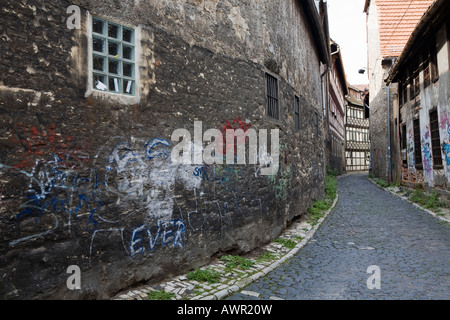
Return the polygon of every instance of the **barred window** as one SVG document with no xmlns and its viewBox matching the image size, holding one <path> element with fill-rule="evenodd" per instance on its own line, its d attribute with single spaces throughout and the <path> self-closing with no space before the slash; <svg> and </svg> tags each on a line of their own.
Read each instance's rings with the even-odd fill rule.
<svg viewBox="0 0 450 320">
<path fill-rule="evenodd" d="M 407 133 L 406 124 L 402 124 L 404 125 L 401 125 L 401 134 L 400 132 L 401 140 L 400 139 L 401 146 L 401 150 L 406 149 L 407 147 Z M 405 155 L 404 159 L 402 156 L 402 164 L 405 168 L 407 165 L 407 158 Z"/>
<path fill-rule="evenodd" d="M 421 149 L 420 130 L 420 123 L 419 119 L 415 119 L 413 122 L 414 138 L 414 146 L 415 160 L 416 168 L 422 168 L 422 158 Z"/>
<path fill-rule="evenodd" d="M 417 73 L 414 78 L 414 95 L 417 96 L 420 92 L 420 82 L 419 73 Z"/>
<path fill-rule="evenodd" d="M 266 74 L 266 80 L 267 102 L 267 115 L 272 118 L 279 119 L 279 115 L 278 94 L 278 79 L 267 73 Z"/>
<path fill-rule="evenodd" d="M 93 74 L 93 89 L 108 92 L 130 95 L 135 95 L 136 76 L 135 75 L 135 34 L 134 29 L 123 26 L 97 17 L 93 17 L 92 22 L 92 46 L 93 52 L 92 56 Z"/>
<path fill-rule="evenodd" d="M 443 166 L 442 159 L 440 140 L 439 129 L 438 115 L 437 110 L 433 110 L 435 111 L 430 112 L 430 133 L 431 135 L 432 147 L 433 165 L 439 167 Z"/>
</svg>

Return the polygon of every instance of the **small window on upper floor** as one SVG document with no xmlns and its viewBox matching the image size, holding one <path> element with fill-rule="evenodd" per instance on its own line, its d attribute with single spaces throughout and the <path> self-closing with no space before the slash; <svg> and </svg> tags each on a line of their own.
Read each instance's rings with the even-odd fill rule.
<svg viewBox="0 0 450 320">
<path fill-rule="evenodd" d="M 403 85 L 402 90 L 403 90 L 402 94 L 403 98 L 403 103 L 406 103 L 408 100 L 408 86 L 409 78 L 405 78 L 403 81 Z"/>
<path fill-rule="evenodd" d="M 272 118 L 279 119 L 279 114 L 278 93 L 278 79 L 270 74 L 266 73 L 266 85 L 267 107 L 267 115 Z"/>
<path fill-rule="evenodd" d="M 97 17 L 92 17 L 92 57 L 92 75 L 93 80 L 92 85 L 94 90 L 132 96 L 136 95 L 136 76 L 135 68 L 136 64 L 135 51 L 135 30 L 131 28 Z"/>
<path fill-rule="evenodd" d="M 430 68 L 431 82 L 435 82 L 439 80 L 439 72 L 438 68 L 437 55 L 436 40 L 432 39 L 430 44 L 429 47 L 429 62 Z"/>
</svg>

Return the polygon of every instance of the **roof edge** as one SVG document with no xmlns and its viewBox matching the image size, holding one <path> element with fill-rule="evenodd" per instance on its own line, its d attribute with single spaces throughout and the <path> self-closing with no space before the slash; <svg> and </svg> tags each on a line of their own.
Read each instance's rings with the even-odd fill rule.
<svg viewBox="0 0 450 320">
<path fill-rule="evenodd" d="M 370 0 L 365 0 L 364 8 L 363 13 L 367 13 L 367 10 L 370 4 Z"/>
<path fill-rule="evenodd" d="M 429 21 L 433 19 L 434 15 L 440 11 L 441 7 L 448 3 L 446 2 L 449 0 L 435 0 L 430 6 L 419 21 L 410 36 L 401 53 L 394 64 L 391 71 L 388 75 L 385 81 L 387 85 L 391 84 L 395 79 L 398 73 L 400 67 L 406 59 L 408 55 L 414 47 L 413 45 L 417 39 L 422 33 L 421 31 L 426 27 Z"/>
<path fill-rule="evenodd" d="M 313 34 L 313 39 L 319 52 L 319 55 L 321 62 L 327 65 L 330 63 L 330 52 L 328 42 L 328 40 L 320 22 L 320 18 L 315 5 L 314 0 L 299 0 L 300 4 L 304 10 L 311 30 Z M 326 2 L 324 7 L 327 8 Z M 325 16 L 328 16 L 327 12 Z"/>
</svg>

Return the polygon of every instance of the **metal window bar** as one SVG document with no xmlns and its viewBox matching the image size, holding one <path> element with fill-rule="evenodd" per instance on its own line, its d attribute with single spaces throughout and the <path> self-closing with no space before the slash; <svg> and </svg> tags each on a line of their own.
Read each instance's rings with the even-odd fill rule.
<svg viewBox="0 0 450 320">
<path fill-rule="evenodd" d="M 278 95 L 278 88 L 277 79 L 274 77 L 268 74 L 266 74 L 266 78 L 267 100 L 267 115 L 276 119 L 279 119 Z"/>
<path fill-rule="evenodd" d="M 295 118 L 295 128 L 296 130 L 300 130 L 300 113 L 299 115 L 300 104 L 299 97 L 295 96 L 295 104 L 294 108 Z"/>
<path fill-rule="evenodd" d="M 430 112 L 430 131 L 431 135 L 432 147 L 433 165 L 436 166 L 441 166 L 443 165 L 442 160 L 441 150 L 440 139 L 439 128 L 438 115 L 437 110 L 433 110 L 435 111 Z"/>
<path fill-rule="evenodd" d="M 421 144 L 420 137 L 420 123 L 419 119 L 417 119 L 413 121 L 414 138 L 415 160 L 416 167 L 419 166 L 419 168 L 422 164 Z"/>
</svg>

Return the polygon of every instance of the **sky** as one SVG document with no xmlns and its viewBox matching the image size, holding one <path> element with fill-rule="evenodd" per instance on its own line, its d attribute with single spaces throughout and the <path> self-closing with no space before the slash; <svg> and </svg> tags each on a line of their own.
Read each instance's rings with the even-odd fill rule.
<svg viewBox="0 0 450 320">
<path fill-rule="evenodd" d="M 330 36 L 333 40 L 338 43 L 341 49 L 342 58 L 344 63 L 344 67 L 348 83 L 353 85 L 362 84 L 368 84 L 368 79 L 367 72 L 362 75 L 358 73 L 358 70 L 367 66 L 366 24 L 366 14 L 363 12 L 365 0 L 328 0 L 328 12 Z"/>
</svg>

